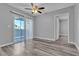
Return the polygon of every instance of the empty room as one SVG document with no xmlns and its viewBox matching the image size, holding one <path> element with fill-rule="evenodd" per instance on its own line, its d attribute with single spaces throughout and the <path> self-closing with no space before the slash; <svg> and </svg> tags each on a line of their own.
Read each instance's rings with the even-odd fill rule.
<svg viewBox="0 0 79 59">
<path fill-rule="evenodd" d="M 1 26 L 0 31 L 0 56 L 79 56 L 79 3 L 0 3 L 0 28 Z"/>
</svg>

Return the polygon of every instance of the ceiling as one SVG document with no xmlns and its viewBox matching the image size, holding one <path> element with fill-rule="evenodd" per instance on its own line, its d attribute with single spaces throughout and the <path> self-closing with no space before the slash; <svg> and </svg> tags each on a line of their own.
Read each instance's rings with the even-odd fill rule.
<svg viewBox="0 0 79 59">
<path fill-rule="evenodd" d="M 71 3 L 34 3 L 40 7 L 45 7 L 45 10 L 42 10 L 42 14 L 47 13 L 52 11 L 64 8 L 68 7 L 75 4 Z M 41 14 L 37 13 L 36 14 L 32 14 L 31 10 L 27 10 L 24 8 L 31 8 L 32 7 L 30 3 L 9 3 L 7 4 L 13 7 L 17 8 L 24 11 L 24 12 L 34 16 L 41 15 Z"/>
</svg>

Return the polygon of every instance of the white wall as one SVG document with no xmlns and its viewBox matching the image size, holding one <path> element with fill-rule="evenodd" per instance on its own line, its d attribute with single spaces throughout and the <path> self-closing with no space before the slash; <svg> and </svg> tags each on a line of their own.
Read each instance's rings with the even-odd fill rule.
<svg viewBox="0 0 79 59">
<path fill-rule="evenodd" d="M 48 13 L 44 14 L 40 16 L 36 16 L 34 22 L 34 29 L 35 29 L 34 33 L 34 37 L 46 38 L 50 40 L 54 40 L 54 23 L 55 25 L 55 27 L 56 27 L 56 22 L 55 24 L 54 22 L 54 16 L 58 14 L 67 13 L 69 13 L 69 28 L 70 26 L 69 31 L 70 40 L 68 41 L 73 42 L 74 42 L 74 29 L 73 25 L 74 15 L 74 6 L 72 6 L 65 8 L 61 9 Z M 55 29 L 56 31 L 57 29 L 56 28 Z"/>
<path fill-rule="evenodd" d="M 9 11 L 15 11 L 21 14 L 23 14 L 27 19 L 29 17 L 30 19 L 30 16 L 21 11 L 17 9 L 12 7 L 5 4 L 1 4 L 0 2 L 0 46 L 5 46 L 3 45 L 9 44 L 14 42 L 13 38 L 12 34 L 13 36 L 13 19 L 14 21 L 13 16 Z"/>
</svg>

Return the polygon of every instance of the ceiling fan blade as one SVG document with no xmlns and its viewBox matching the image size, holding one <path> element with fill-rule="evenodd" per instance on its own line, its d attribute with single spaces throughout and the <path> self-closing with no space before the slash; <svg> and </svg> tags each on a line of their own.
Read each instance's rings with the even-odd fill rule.
<svg viewBox="0 0 79 59">
<path fill-rule="evenodd" d="M 32 13 L 33 15 L 33 12 Z"/>
<path fill-rule="evenodd" d="M 39 9 L 42 10 L 40 9 L 45 9 L 45 7 L 39 7 L 41 8 L 37 8 Z"/>
<path fill-rule="evenodd" d="M 24 8 L 27 10 L 33 10 L 30 8 Z"/>
<path fill-rule="evenodd" d="M 41 13 L 43 12 L 39 11 L 37 12 Z"/>
<path fill-rule="evenodd" d="M 31 3 L 32 6 L 35 4 Z"/>
</svg>

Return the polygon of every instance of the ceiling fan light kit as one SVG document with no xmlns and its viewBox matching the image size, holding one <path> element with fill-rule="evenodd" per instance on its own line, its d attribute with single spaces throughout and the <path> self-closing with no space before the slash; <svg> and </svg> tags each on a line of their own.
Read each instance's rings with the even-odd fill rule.
<svg viewBox="0 0 79 59">
<path fill-rule="evenodd" d="M 33 7 L 32 5 L 32 13 L 37 13 L 38 11 L 38 7 L 34 5 Z"/>
<path fill-rule="evenodd" d="M 24 8 L 27 10 L 32 10 L 32 14 L 37 13 L 42 13 L 40 10 L 46 9 L 44 7 L 40 7 L 40 8 L 36 5 L 32 3 L 31 4 L 32 8 Z"/>
</svg>

